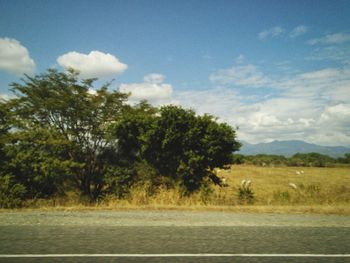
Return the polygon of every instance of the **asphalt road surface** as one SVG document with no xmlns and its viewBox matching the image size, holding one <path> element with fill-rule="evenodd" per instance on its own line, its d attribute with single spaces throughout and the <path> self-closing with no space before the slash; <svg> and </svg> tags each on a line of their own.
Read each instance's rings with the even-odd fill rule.
<svg viewBox="0 0 350 263">
<path fill-rule="evenodd" d="M 255 214 L 216 212 L 143 211 L 121 212 L 109 211 L 97 212 L 0 212 L 0 262 L 350 262 L 350 216 L 299 215 Z"/>
</svg>

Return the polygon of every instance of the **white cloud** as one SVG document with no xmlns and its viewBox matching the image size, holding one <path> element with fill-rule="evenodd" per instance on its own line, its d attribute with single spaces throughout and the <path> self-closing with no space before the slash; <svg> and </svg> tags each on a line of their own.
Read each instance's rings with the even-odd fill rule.
<svg viewBox="0 0 350 263">
<path fill-rule="evenodd" d="M 277 26 L 276 26 L 269 29 L 262 31 L 258 34 L 258 38 L 261 40 L 263 40 L 269 37 L 270 37 L 274 38 L 282 35 L 286 33 L 286 31 L 283 27 Z"/>
<path fill-rule="evenodd" d="M 82 78 L 100 78 L 113 77 L 122 73 L 126 70 L 128 66 L 126 64 L 122 63 L 114 56 L 108 53 L 103 53 L 99 51 L 92 51 L 88 54 L 84 54 L 73 51 L 74 52 L 69 52 L 59 57 L 58 57 L 57 61 L 59 65 L 66 69 L 73 68 L 79 71 Z"/>
<path fill-rule="evenodd" d="M 283 36 L 287 34 L 291 38 L 295 38 L 300 36 L 304 34 L 308 31 L 308 27 L 304 25 L 300 25 L 298 26 L 297 26 L 288 33 L 288 31 L 284 28 L 280 26 L 276 26 L 262 31 L 258 34 L 258 39 L 263 40 L 267 39 L 268 38 L 274 38 Z"/>
<path fill-rule="evenodd" d="M 307 72 L 293 76 L 288 79 L 283 79 L 275 83 L 274 86 L 280 88 L 285 89 L 285 94 L 291 97 L 300 97 L 314 99 L 322 99 L 327 101 L 332 100 L 330 101 L 338 102 L 350 100 L 350 68 L 325 68 L 327 69 L 318 70 L 310 72 Z"/>
<path fill-rule="evenodd" d="M 303 25 L 300 25 L 296 27 L 289 33 L 289 35 L 291 38 L 295 38 L 306 33 L 308 30 L 308 28 L 307 27 Z"/>
<path fill-rule="evenodd" d="M 97 91 L 95 89 L 91 88 L 90 89 L 89 87 L 88 92 L 90 95 L 95 95 L 93 96 L 97 95 Z"/>
<path fill-rule="evenodd" d="M 256 112 L 251 115 L 249 120 L 248 122 L 252 127 L 256 129 L 260 127 L 260 128 L 265 127 L 269 127 L 273 126 L 280 125 L 282 124 L 281 120 L 280 120 L 274 115 L 265 113 L 260 111 L 261 112 Z"/>
<path fill-rule="evenodd" d="M 350 104 L 337 104 L 330 107 L 320 101 L 316 101 L 306 98 L 294 98 L 286 96 L 279 98 L 274 98 L 261 102 L 250 104 L 244 103 L 242 98 L 234 90 L 227 88 L 217 88 L 211 90 L 179 92 L 175 92 L 174 97 L 179 104 L 189 108 L 193 108 L 197 113 L 201 114 L 208 113 L 218 117 L 220 121 L 225 121 L 234 127 L 238 126 L 238 139 L 248 141 L 253 143 L 271 141 L 276 139 L 283 140 L 299 139 L 314 143 L 325 145 L 346 145 L 350 146 L 350 125 L 349 120 L 350 108 Z"/>
<path fill-rule="evenodd" d="M 350 121 L 349 123 L 350 115 L 350 104 L 346 103 L 337 104 L 325 107 L 318 121 L 317 126 L 318 130 L 311 136 L 314 141 L 323 144 L 344 145 L 350 145 Z"/>
<path fill-rule="evenodd" d="M 236 63 L 239 64 L 240 64 L 244 63 L 245 59 L 245 56 L 241 54 L 236 58 Z"/>
<path fill-rule="evenodd" d="M 319 80 L 328 79 L 332 78 L 339 77 L 339 70 L 334 68 L 325 68 L 327 69 L 323 69 L 315 71 L 303 73 L 299 75 L 300 77 L 301 78 L 307 80 Z"/>
<path fill-rule="evenodd" d="M 281 98 L 276 98 L 261 102 L 255 103 L 255 109 L 245 112 L 243 120 L 238 124 L 241 128 L 241 136 L 249 141 L 253 142 L 270 141 L 276 139 L 305 139 L 307 134 L 312 127 L 310 124 L 315 122 L 314 117 L 318 114 L 311 108 L 315 105 L 308 100 L 300 99 L 291 99 L 287 97 L 283 97 Z"/>
<path fill-rule="evenodd" d="M 267 139 L 300 139 L 315 143 L 327 145 L 346 145 L 350 146 L 350 121 L 350 106 L 348 103 L 350 100 L 350 68 L 344 68 L 340 69 L 334 68 L 327 68 L 325 69 L 299 74 L 286 79 L 275 80 L 275 82 L 272 86 L 278 87 L 283 86 L 282 94 L 279 97 L 256 103 L 257 110 L 247 114 L 244 121 L 241 125 L 244 136 L 252 141 L 258 142 Z"/>
<path fill-rule="evenodd" d="M 218 117 L 220 121 L 228 122 L 233 127 L 239 126 L 238 139 L 254 142 L 270 141 L 276 139 L 307 139 L 314 129 L 315 118 L 320 115 L 320 111 L 311 100 L 298 98 L 292 99 L 288 97 L 280 98 L 273 98 L 262 102 L 250 103 L 245 103 L 243 98 L 234 89 L 222 87 L 208 90 L 179 92 L 175 92 L 174 97 L 177 103 L 186 107 L 195 109 L 197 113 L 201 114 L 208 113 Z"/>
<path fill-rule="evenodd" d="M 332 85 L 332 88 L 328 89 L 324 91 L 325 96 L 329 97 L 332 101 L 342 103 L 340 102 L 345 102 L 350 101 L 350 80 L 344 80 L 335 85 Z"/>
<path fill-rule="evenodd" d="M 343 103 L 327 107 L 321 115 L 321 121 L 326 122 L 330 121 L 330 120 L 334 123 L 335 121 L 338 122 L 347 124 L 347 126 L 350 126 L 350 121 L 349 123 L 350 117 L 350 104 L 341 104 Z"/>
<path fill-rule="evenodd" d="M 245 65 L 235 66 L 231 68 L 227 69 L 222 69 L 217 71 L 210 75 L 209 80 L 216 84 L 224 85 L 245 86 L 256 88 L 266 86 L 271 82 L 263 73 L 259 71 L 255 65 L 248 64 L 250 65 Z"/>
<path fill-rule="evenodd" d="M 341 44 L 350 41 L 350 34 L 346 33 L 335 33 L 333 34 L 329 34 L 323 37 L 319 38 L 312 39 L 306 42 L 310 45 L 323 44 L 325 45 L 330 44 Z"/>
<path fill-rule="evenodd" d="M 221 118 L 221 120 L 229 122 L 233 124 L 231 121 L 233 117 L 233 112 L 241 106 L 240 99 L 236 91 L 226 88 L 213 88 L 215 89 L 197 90 L 184 91 L 178 92 L 174 92 L 172 103 L 176 104 L 180 104 L 187 108 L 192 108 L 196 110 L 198 114 L 203 114 L 207 113 Z"/>
<path fill-rule="evenodd" d="M 157 105 L 169 103 L 171 98 L 171 95 L 173 91 L 172 86 L 169 84 L 163 83 L 165 79 L 164 75 L 154 73 L 148 75 L 144 77 L 144 81 L 145 82 L 141 83 L 121 84 L 119 88 L 120 91 L 126 93 L 131 93 L 130 100 L 132 102 L 137 102 L 141 100 L 147 100 L 152 103 Z"/>
<path fill-rule="evenodd" d="M 7 94 L 1 93 L 0 94 L 0 101 L 5 100 L 5 101 L 11 99 L 12 97 L 12 96 Z"/>
<path fill-rule="evenodd" d="M 342 131 L 340 132 L 334 130 L 330 130 L 329 129 L 325 130 L 319 130 L 308 136 L 308 140 L 313 143 L 322 145 L 337 146 L 345 146 L 349 147 L 350 145 L 350 134 L 347 134 Z"/>
<path fill-rule="evenodd" d="M 350 65 L 350 48 L 349 46 L 341 45 L 333 45 L 331 46 L 319 46 L 313 50 L 310 56 L 306 57 L 306 59 L 311 60 L 321 61 L 324 60 L 330 60 L 334 61 L 339 62 L 346 65 Z"/>
<path fill-rule="evenodd" d="M 144 81 L 148 83 L 159 84 L 163 83 L 165 79 L 165 76 L 161 74 L 156 73 L 152 73 L 152 74 L 147 75 L 144 77 Z"/>
<path fill-rule="evenodd" d="M 10 73 L 13 73 L 18 75 L 27 74 L 32 75 L 35 71 L 36 66 L 34 60 L 30 56 L 28 51 L 26 47 L 22 46 L 20 42 L 14 39 L 6 38 L 0 38 L 0 70 L 4 70 Z"/>
</svg>

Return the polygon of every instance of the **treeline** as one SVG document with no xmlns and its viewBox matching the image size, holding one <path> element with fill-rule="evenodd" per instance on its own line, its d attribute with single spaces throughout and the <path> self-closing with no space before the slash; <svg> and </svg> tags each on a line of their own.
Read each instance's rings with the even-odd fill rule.
<svg viewBox="0 0 350 263">
<path fill-rule="evenodd" d="M 247 155 L 233 154 L 233 163 L 238 164 L 250 164 L 262 166 L 295 166 L 318 167 L 333 167 L 339 165 L 350 165 L 350 153 L 344 155 L 344 157 L 335 158 L 325 155 L 318 153 L 298 153 L 290 157 L 286 157 L 281 155 L 269 155 L 265 154 L 251 155 Z"/>
<path fill-rule="evenodd" d="M 127 102 L 128 94 L 109 90 L 110 82 L 95 90 L 93 84 L 95 79 L 80 80 L 78 74 L 74 70 L 64 73 L 52 69 L 34 77 L 26 76 L 21 83 L 13 83 L 11 87 L 14 95 L 12 99 L 0 101 L 0 207 L 9 207 L 20 206 L 23 200 L 29 199 L 46 198 L 63 195 L 73 191 L 93 202 L 111 195 L 121 198 L 127 196 L 131 187 L 140 184 L 148 185 L 149 195 L 159 186 L 170 188 L 178 187 L 185 196 L 198 190 L 201 186 L 212 183 L 221 185 L 221 179 L 215 175 L 214 168 L 221 168 L 232 162 L 232 152 L 238 150 L 240 145 L 236 140 L 236 131 L 226 124 L 217 122 L 215 118 L 208 115 L 198 116 L 194 111 L 175 106 L 154 107 L 145 102 L 132 106 Z"/>
</svg>

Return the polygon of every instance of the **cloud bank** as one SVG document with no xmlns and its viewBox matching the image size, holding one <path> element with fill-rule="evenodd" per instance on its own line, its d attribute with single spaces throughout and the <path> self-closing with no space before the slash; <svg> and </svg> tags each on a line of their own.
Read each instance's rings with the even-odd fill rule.
<svg viewBox="0 0 350 263">
<path fill-rule="evenodd" d="M 328 68 L 290 75 L 277 77 L 268 75 L 258 69 L 258 66 L 251 65 L 236 65 L 231 68 L 218 70 L 209 77 L 216 88 L 207 90 L 174 92 L 173 98 L 183 106 L 193 108 L 200 114 L 209 113 L 219 117 L 221 121 L 225 121 L 234 127 L 239 126 L 238 139 L 248 141 L 253 143 L 270 141 L 276 139 L 283 140 L 298 139 L 323 145 L 350 145 L 350 67 L 336 68 Z M 253 97 L 255 90 L 258 100 L 249 101 L 242 87 L 259 87 L 259 89 L 250 89 Z M 264 92 L 266 86 L 277 91 L 270 96 L 265 97 L 258 93 L 261 88 Z"/>
<path fill-rule="evenodd" d="M 132 93 L 130 100 L 133 103 L 145 99 L 156 105 L 174 104 L 193 109 L 199 114 L 207 113 L 218 117 L 219 121 L 226 122 L 234 127 L 238 127 L 238 139 L 254 143 L 271 141 L 276 139 L 283 140 L 297 139 L 323 145 L 339 145 L 350 146 L 350 68 L 345 66 L 341 68 L 327 68 L 282 76 L 269 75 L 260 70 L 258 66 L 251 64 L 245 64 L 242 59 L 231 68 L 218 70 L 212 73 L 209 77 L 213 85 L 211 89 L 178 91 L 173 89 L 172 85 L 165 83 L 165 77 L 160 74 L 150 74 L 144 77 L 144 82 L 120 85 L 120 91 Z M 265 87 L 277 91 L 269 96 L 262 96 L 260 92 L 266 92 Z M 254 96 L 258 99 L 251 100 L 247 99 L 246 88 L 249 88 L 249 96 Z"/>
</svg>

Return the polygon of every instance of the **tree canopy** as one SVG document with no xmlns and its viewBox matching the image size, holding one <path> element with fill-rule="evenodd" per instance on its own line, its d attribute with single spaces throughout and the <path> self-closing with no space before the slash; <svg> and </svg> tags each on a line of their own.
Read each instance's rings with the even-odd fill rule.
<svg viewBox="0 0 350 263">
<path fill-rule="evenodd" d="M 129 135 L 125 137 L 125 149 L 132 149 L 132 152 L 140 158 L 145 160 L 151 165 L 156 168 L 160 175 L 167 178 L 176 183 L 180 183 L 185 192 L 191 192 L 197 190 L 206 178 L 217 184 L 221 183 L 220 179 L 213 172 L 214 168 L 218 167 L 222 168 L 231 162 L 231 156 L 232 152 L 238 150 L 240 145 L 235 139 L 235 133 L 233 129 L 226 124 L 218 124 L 213 116 L 206 115 L 197 117 L 194 111 L 171 105 L 162 107 L 159 112 L 155 112 L 147 118 L 143 117 L 141 113 L 132 115 L 125 119 L 116 126 L 116 133 L 120 137 L 121 133 Z"/>
</svg>

